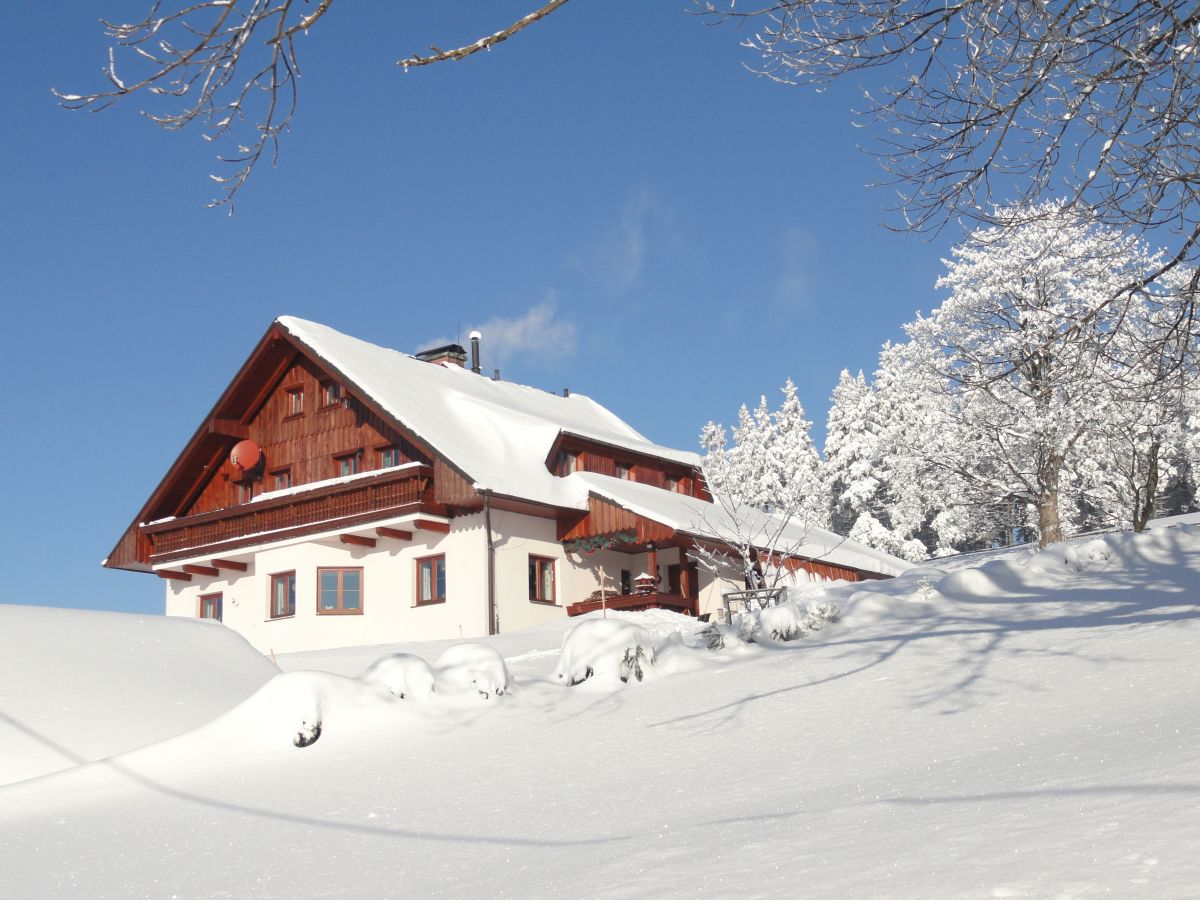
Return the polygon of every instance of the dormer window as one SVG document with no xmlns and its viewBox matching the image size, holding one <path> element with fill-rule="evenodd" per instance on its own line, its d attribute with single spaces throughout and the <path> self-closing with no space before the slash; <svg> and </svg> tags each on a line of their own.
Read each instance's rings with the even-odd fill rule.
<svg viewBox="0 0 1200 900">
<path fill-rule="evenodd" d="M 577 452 L 562 450 L 559 452 L 556 467 L 556 471 L 560 476 L 564 476 L 579 471 L 579 456 Z"/>
<path fill-rule="evenodd" d="M 285 410 L 285 415 L 288 417 L 303 415 L 304 409 L 304 390 L 302 386 L 298 386 L 287 390 Z"/>
<path fill-rule="evenodd" d="M 330 381 L 321 382 L 320 388 L 321 408 L 327 408 L 337 405 L 342 400 L 342 392 L 340 384 Z"/>
</svg>

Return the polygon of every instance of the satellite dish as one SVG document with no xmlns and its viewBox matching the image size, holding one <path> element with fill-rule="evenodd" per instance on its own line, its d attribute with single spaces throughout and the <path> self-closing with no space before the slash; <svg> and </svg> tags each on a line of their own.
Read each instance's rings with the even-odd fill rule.
<svg viewBox="0 0 1200 900">
<path fill-rule="evenodd" d="M 257 467 L 264 459 L 263 449 L 255 442 L 247 439 L 241 441 L 234 446 L 230 453 L 230 461 L 243 471 L 248 471 Z"/>
</svg>

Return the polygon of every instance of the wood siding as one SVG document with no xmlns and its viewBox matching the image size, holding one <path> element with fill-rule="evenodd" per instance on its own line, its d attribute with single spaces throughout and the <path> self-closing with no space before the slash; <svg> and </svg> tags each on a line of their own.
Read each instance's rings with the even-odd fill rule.
<svg viewBox="0 0 1200 900">
<path fill-rule="evenodd" d="M 605 500 L 593 496 L 589 498 L 589 513 L 577 521 L 561 523 L 559 529 L 559 540 L 566 541 L 632 531 L 636 536 L 636 543 L 615 548 L 634 550 L 651 542 L 661 543 L 672 540 L 676 534 L 674 529 L 621 508 Z"/>
<path fill-rule="evenodd" d="M 273 490 L 273 473 L 287 469 L 293 487 L 337 477 L 335 458 L 346 455 L 358 455 L 358 471 L 369 471 L 379 468 L 378 452 L 382 447 L 397 446 L 401 462 L 430 462 L 408 439 L 353 399 L 322 406 L 322 384 L 332 380 L 308 359 L 297 355 L 292 364 L 273 387 L 246 427 L 246 436 L 264 449 L 265 463 L 261 478 L 252 484 L 253 495 Z M 219 465 L 185 513 L 190 516 L 239 505 L 238 483 L 244 474 L 231 463 L 226 452 L 219 459 Z M 300 415 L 289 415 L 290 394 L 296 390 L 303 391 L 304 409 Z M 230 449 L 238 438 L 230 436 L 228 442 Z"/>
<path fill-rule="evenodd" d="M 569 435 L 557 442 L 547 462 L 551 472 L 561 477 L 571 473 L 564 454 L 575 454 L 575 471 L 591 472 L 618 478 L 618 463 L 629 467 L 630 476 L 629 480 L 665 489 L 667 478 L 674 477 L 677 483 L 676 493 L 712 500 L 700 474 L 693 468 L 658 458 L 630 452 L 602 444 L 589 442 Z"/>
</svg>

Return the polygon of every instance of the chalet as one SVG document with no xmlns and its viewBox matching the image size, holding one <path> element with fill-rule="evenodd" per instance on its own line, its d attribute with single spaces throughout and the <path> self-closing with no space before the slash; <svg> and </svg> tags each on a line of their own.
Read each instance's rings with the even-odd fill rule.
<svg viewBox="0 0 1200 900">
<path fill-rule="evenodd" d="M 105 561 L 107 567 L 153 573 L 165 581 L 167 615 L 219 618 L 262 650 L 287 651 L 488 634 L 530 626 L 590 608 L 604 578 L 607 604 L 671 607 L 697 616 L 719 608 L 721 591 L 740 585 L 715 578 L 687 555 L 701 541 L 720 542 L 720 508 L 710 501 L 698 455 L 653 444 L 603 406 L 580 394 L 558 395 L 486 376 L 480 372 L 478 334 L 472 334 L 472 366 L 463 347 L 451 345 L 411 356 L 294 317 L 280 317 L 267 331 Z M 906 566 L 898 560 L 815 529 L 788 565 L 813 577 L 856 580 L 896 574 Z"/>
</svg>

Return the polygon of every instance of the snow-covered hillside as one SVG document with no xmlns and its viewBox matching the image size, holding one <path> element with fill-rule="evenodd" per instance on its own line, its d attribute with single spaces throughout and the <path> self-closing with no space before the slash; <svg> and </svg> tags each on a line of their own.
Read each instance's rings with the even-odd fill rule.
<svg viewBox="0 0 1200 900">
<path fill-rule="evenodd" d="M 948 572 L 932 567 L 831 593 L 844 612 L 841 620 L 799 641 L 712 650 L 688 647 L 690 621 L 661 612 L 628 616 L 656 639 L 655 663 L 642 683 L 592 680 L 570 688 L 554 678 L 563 634 L 576 620 L 493 639 L 516 683 L 507 695 L 489 698 L 439 682 L 436 692 L 403 701 L 358 676 L 384 652 L 409 652 L 435 664 L 446 644 L 361 649 L 283 657 L 284 673 L 222 716 L 184 734 L 105 760 L 0 789 L 1 894 L 23 897 L 731 896 L 908 897 L 1189 897 L 1200 883 L 1200 780 L 1196 776 L 1200 723 L 1200 530 L 1179 527 L 1138 536 L 1113 536 Z M 98 669 L 68 658 L 20 682 L 45 695 L 44 682 L 87 682 L 98 697 L 123 678 L 119 665 Z M 316 713 L 323 730 L 311 747 L 293 746 L 295 720 Z M 78 711 L 45 709 L 42 726 L 69 737 Z M 208 668 L 217 673 L 242 652 L 230 645 L 209 655 Z M 161 709 L 125 714 L 128 728 L 150 730 Z M 57 638 L 46 634 L 26 639 L 31 655 Z M 4 683 L 5 714 L 21 699 Z"/>
</svg>

